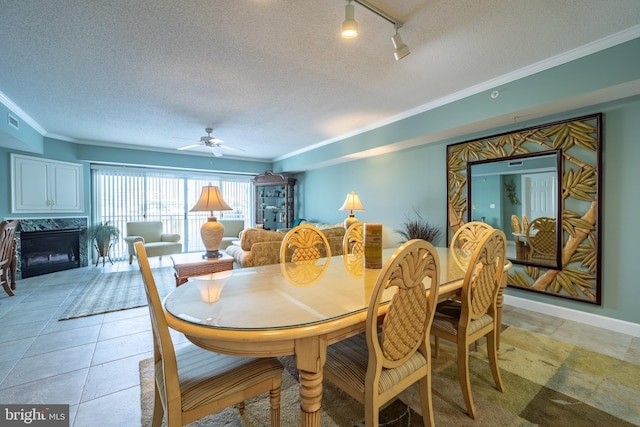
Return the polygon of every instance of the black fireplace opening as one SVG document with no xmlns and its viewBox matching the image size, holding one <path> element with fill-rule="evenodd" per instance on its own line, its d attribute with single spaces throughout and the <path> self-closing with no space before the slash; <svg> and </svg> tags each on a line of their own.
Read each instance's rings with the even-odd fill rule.
<svg viewBox="0 0 640 427">
<path fill-rule="evenodd" d="M 21 232 L 21 266 L 22 278 L 26 278 L 59 271 L 80 267 L 79 245 L 81 229 L 73 229 L 71 230 L 56 230 L 25 232 Z"/>
</svg>

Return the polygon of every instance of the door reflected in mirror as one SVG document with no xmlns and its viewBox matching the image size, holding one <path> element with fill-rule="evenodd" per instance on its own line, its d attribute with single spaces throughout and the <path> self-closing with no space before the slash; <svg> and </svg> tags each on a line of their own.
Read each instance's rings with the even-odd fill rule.
<svg viewBox="0 0 640 427">
<path fill-rule="evenodd" d="M 515 263 L 540 266 L 555 269 L 561 269 L 561 220 L 562 204 L 560 196 L 561 186 L 561 150 L 551 150 L 542 152 L 467 163 L 467 175 L 469 179 L 467 189 L 468 211 L 468 221 L 481 221 L 504 231 L 508 239 L 507 258 Z"/>
</svg>

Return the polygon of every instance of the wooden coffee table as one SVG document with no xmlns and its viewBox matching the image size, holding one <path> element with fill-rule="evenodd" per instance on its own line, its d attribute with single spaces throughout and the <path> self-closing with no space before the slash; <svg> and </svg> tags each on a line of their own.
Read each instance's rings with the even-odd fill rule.
<svg viewBox="0 0 640 427">
<path fill-rule="evenodd" d="M 175 271 L 174 275 L 176 280 L 176 287 L 188 281 L 188 277 L 199 276 L 233 269 L 234 258 L 224 253 L 220 258 L 203 258 L 202 253 L 181 253 L 183 254 L 172 255 L 171 258 Z"/>
</svg>

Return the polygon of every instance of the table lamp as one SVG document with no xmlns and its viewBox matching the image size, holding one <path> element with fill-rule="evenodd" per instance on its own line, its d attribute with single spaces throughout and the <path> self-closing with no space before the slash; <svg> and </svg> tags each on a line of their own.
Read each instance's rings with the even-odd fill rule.
<svg viewBox="0 0 640 427">
<path fill-rule="evenodd" d="M 359 220 L 354 216 L 353 211 L 365 211 L 365 210 L 359 198 L 359 195 L 353 191 L 348 194 L 343 205 L 339 210 L 346 211 L 348 210 L 350 213 L 348 218 L 344 220 L 344 225 L 345 229 L 348 229 L 350 225 L 351 225 Z"/>
<path fill-rule="evenodd" d="M 213 211 L 233 210 L 223 199 L 217 186 L 208 185 L 203 187 L 200 197 L 195 206 L 189 212 L 209 211 L 210 215 L 207 221 L 201 227 L 201 237 L 207 252 L 202 258 L 217 258 L 221 256 L 219 249 L 224 233 L 224 226 L 218 222 L 216 217 L 213 215 Z"/>
</svg>

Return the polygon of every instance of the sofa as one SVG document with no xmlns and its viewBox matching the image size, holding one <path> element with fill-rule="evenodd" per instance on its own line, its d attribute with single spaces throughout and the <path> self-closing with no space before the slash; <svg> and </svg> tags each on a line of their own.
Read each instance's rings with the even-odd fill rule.
<svg viewBox="0 0 640 427">
<path fill-rule="evenodd" d="M 170 233 L 163 233 L 163 225 L 161 221 L 143 221 L 139 222 L 127 222 L 126 227 L 127 235 L 124 239 L 128 246 L 129 254 L 129 264 L 131 264 L 135 253 L 134 243 L 138 241 L 143 242 L 146 252 L 149 257 L 176 254 L 182 252 L 182 243 L 180 243 L 181 235 Z"/>
<path fill-rule="evenodd" d="M 245 220 L 226 220 L 220 219 L 217 221 L 224 226 L 224 232 L 222 241 L 219 248 L 220 250 L 224 250 L 234 242 L 232 241 L 238 241 L 240 238 L 240 234 L 245 227 Z"/>
<path fill-rule="evenodd" d="M 276 264 L 280 262 L 280 246 L 285 235 L 288 230 L 280 230 L 276 231 L 251 228 L 247 228 L 242 231 L 240 238 L 240 245 L 232 244 L 226 248 L 226 253 L 233 257 L 238 267 L 251 267 L 270 264 Z M 343 241 L 345 230 L 343 224 L 331 224 L 306 222 L 317 227 L 325 234 L 331 249 L 333 255 L 342 255 Z"/>
</svg>

